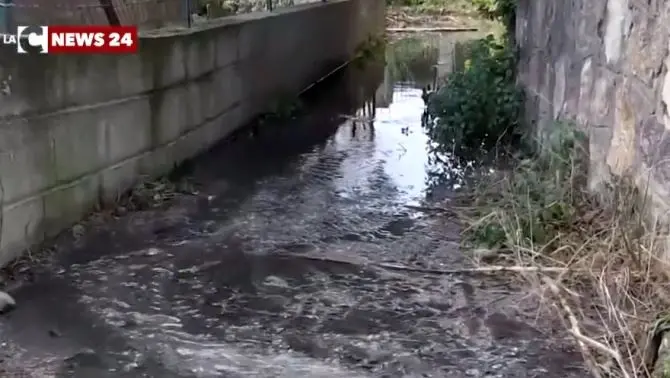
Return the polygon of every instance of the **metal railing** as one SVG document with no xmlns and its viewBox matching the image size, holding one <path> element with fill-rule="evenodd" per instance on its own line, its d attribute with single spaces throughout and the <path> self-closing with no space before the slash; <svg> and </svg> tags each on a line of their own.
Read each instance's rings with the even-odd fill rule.
<svg viewBox="0 0 670 378">
<path fill-rule="evenodd" d="M 185 26 L 208 19 L 231 16 L 237 14 L 260 11 L 271 11 L 280 8 L 309 3 L 323 2 L 326 0 L 0 0 L 0 33 L 13 33 L 16 29 L 16 25 L 72 25 L 77 24 L 104 25 L 136 25 L 143 29 L 152 29 L 175 26 Z"/>
</svg>

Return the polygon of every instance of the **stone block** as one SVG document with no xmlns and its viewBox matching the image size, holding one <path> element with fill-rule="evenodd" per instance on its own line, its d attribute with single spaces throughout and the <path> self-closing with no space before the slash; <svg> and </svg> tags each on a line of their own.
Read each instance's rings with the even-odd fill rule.
<svg viewBox="0 0 670 378">
<path fill-rule="evenodd" d="M 624 85 L 618 89 L 615 98 L 615 109 L 613 133 L 609 145 L 607 159 L 607 163 L 612 173 L 618 176 L 627 176 L 632 175 L 637 152 L 637 121 L 632 102 L 632 93 L 628 90 L 628 86 Z"/>
<path fill-rule="evenodd" d="M 540 50 L 532 50 L 529 57 L 527 73 L 524 77 L 524 84 L 535 91 L 540 91 L 544 79 L 543 75 L 544 71 L 544 65 L 546 61 L 542 51 Z"/>
<path fill-rule="evenodd" d="M 665 128 L 663 124 L 659 123 L 656 117 L 652 116 L 642 120 L 639 130 L 639 134 L 637 150 L 639 154 L 641 163 L 651 168 L 655 168 L 659 162 L 666 158 L 670 157 L 670 132 Z"/>
<path fill-rule="evenodd" d="M 1 237 L 0 242 L 0 266 L 3 266 L 18 256 L 20 251 L 31 246 L 32 240 L 42 240 L 44 236 L 43 220 L 44 214 L 44 206 L 42 196 L 33 196 L 22 201 L 2 207 L 2 220 L 0 233 Z"/>
<path fill-rule="evenodd" d="M 2 96 L 0 96 L 0 118 L 19 117 L 50 112 L 65 106 L 65 95 L 66 77 L 59 72 L 59 57 L 50 55 L 39 55 L 34 57 L 27 55 L 17 55 L 13 46 L 5 45 L 0 45 L 0 80 L 2 84 Z"/>
<path fill-rule="evenodd" d="M 670 22 L 670 15 L 647 3 L 631 2 L 631 14 L 632 20 L 629 36 L 626 40 L 625 49 L 625 60 L 623 69 L 628 73 L 635 76 L 649 86 L 653 86 L 653 81 L 662 71 L 664 60 L 668 53 L 668 43 L 670 31 L 667 26 Z"/>
<path fill-rule="evenodd" d="M 245 61 L 263 57 L 270 44 L 278 42 L 273 38 L 278 37 L 271 34 L 262 21 L 275 16 L 269 15 L 262 19 L 251 20 L 242 24 L 241 23 L 238 38 L 238 60 Z"/>
<path fill-rule="evenodd" d="M 99 175 L 97 173 L 89 175 L 77 180 L 62 186 L 56 187 L 46 192 L 43 197 L 44 203 L 44 216 L 43 225 L 46 237 L 55 236 L 63 230 L 71 226 L 80 220 L 82 216 L 88 213 L 100 199 L 99 195 L 100 183 Z"/>
<path fill-rule="evenodd" d="M 543 102 L 545 102 L 548 107 L 547 109 L 549 116 L 553 121 L 554 107 L 554 98 L 553 98 L 555 90 L 555 73 L 554 62 L 549 59 L 540 63 L 539 92 L 542 98 Z"/>
<path fill-rule="evenodd" d="M 606 12 L 602 28 L 604 49 L 606 62 L 611 65 L 618 65 L 623 52 L 623 46 L 628 33 L 629 26 L 631 21 L 631 15 L 629 9 L 629 0 L 607 0 Z"/>
<path fill-rule="evenodd" d="M 581 76 L 583 67 L 581 59 L 577 59 L 573 57 L 568 57 L 570 60 L 566 70 L 564 104 L 563 111 L 559 116 L 576 121 L 579 107 L 580 105 L 580 96 L 582 81 L 581 83 L 582 77 Z M 590 89 L 587 84 L 588 92 Z"/>
<path fill-rule="evenodd" d="M 590 101 L 590 112 L 588 115 L 588 122 L 593 125 L 612 125 L 614 121 L 614 111 L 616 102 L 615 100 L 617 85 L 617 75 L 605 67 L 597 65 L 594 69 L 594 77 L 593 90 L 590 98 L 583 98 L 582 101 Z"/>
<path fill-rule="evenodd" d="M 592 57 L 596 59 L 600 58 L 601 54 L 604 54 L 604 48 L 602 43 L 602 39 L 604 35 L 605 13 L 607 5 L 607 0 L 594 0 L 590 1 L 579 1 L 581 8 L 577 10 L 575 15 L 577 28 L 576 33 L 577 37 L 575 41 L 575 52 L 578 56 L 583 58 Z"/>
<path fill-rule="evenodd" d="M 217 35 L 215 41 L 215 52 L 216 50 L 215 64 L 216 68 L 222 68 L 234 63 L 238 60 L 238 37 L 240 28 L 239 24 L 233 24 L 217 30 Z"/>
<path fill-rule="evenodd" d="M 57 183 L 67 182 L 101 169 L 109 164 L 106 147 L 107 125 L 117 123 L 119 118 L 123 115 L 122 108 L 112 109 L 108 107 L 97 107 L 90 110 L 74 110 L 46 117 L 37 123 L 49 132 L 49 137 L 53 154 L 53 162 L 52 169 Z"/>
<path fill-rule="evenodd" d="M 150 94 L 149 102 L 151 106 L 150 110 L 151 122 L 151 138 L 149 142 L 141 148 L 135 149 L 119 156 L 123 158 L 130 156 L 134 153 L 150 148 L 152 146 L 159 146 L 172 141 L 191 127 L 193 127 L 189 112 L 191 104 L 191 100 L 189 90 L 190 86 L 175 86 L 162 89 Z"/>
<path fill-rule="evenodd" d="M 149 96 L 141 96 L 128 99 L 106 108 L 106 112 L 97 114 L 106 127 L 106 148 L 108 165 L 112 165 L 151 148 L 156 130 L 153 126 L 152 119 L 153 114 Z"/>
<path fill-rule="evenodd" d="M 666 154 L 663 158 L 658 160 L 652 168 L 652 177 L 665 188 L 668 188 L 670 181 L 670 159 Z M 666 196 L 664 199 L 670 198 L 670 193 L 666 191 Z"/>
<path fill-rule="evenodd" d="M 213 99 L 216 112 L 211 112 L 209 118 L 218 114 L 222 111 L 227 109 L 237 104 L 243 99 L 252 95 L 253 91 L 253 79 L 245 79 L 240 68 L 242 61 L 225 67 L 215 72 L 212 79 L 213 85 L 212 90 L 217 96 Z"/>
<path fill-rule="evenodd" d="M 570 63 L 568 58 L 565 56 L 561 56 L 556 62 L 554 66 L 554 75 L 552 92 L 553 119 L 558 119 L 562 114 L 564 110 L 567 81 L 567 71 Z"/>
<path fill-rule="evenodd" d="M 102 202 L 112 202 L 117 201 L 120 196 L 129 189 L 133 187 L 138 181 L 142 179 L 142 174 L 140 162 L 142 157 L 152 152 L 138 155 L 122 161 L 101 171 L 100 174 L 100 193 Z"/>
<path fill-rule="evenodd" d="M 529 38 L 530 16 L 529 17 L 530 3 L 532 3 L 528 0 L 517 0 L 516 20 L 514 34 L 516 43 L 518 46 L 522 46 L 527 49 L 530 48 Z"/>
<path fill-rule="evenodd" d="M 2 201 L 5 205 L 14 203 L 29 196 L 34 195 L 56 183 L 53 147 L 49 137 L 49 130 L 31 126 L 26 121 L 16 121 L 9 125 L 3 126 L 0 130 L 0 139 L 14 141 L 14 146 L 6 146 L 0 153 L 0 183 L 2 187 Z M 10 134 L 9 128 L 13 129 Z"/>
<path fill-rule="evenodd" d="M 216 65 L 216 42 L 215 38 L 218 34 L 213 30 L 209 30 L 194 32 L 184 43 L 186 64 L 186 72 L 187 76 L 190 80 L 194 80 L 205 74 L 212 72 Z"/>
<path fill-rule="evenodd" d="M 660 100 L 661 98 L 659 110 L 658 108 L 659 117 L 664 124 L 666 128 L 670 130 L 670 54 L 666 56 L 664 64 L 665 68 L 665 74 L 663 75 L 659 85 L 661 89 Z M 670 46 L 670 39 L 668 43 Z"/>
<path fill-rule="evenodd" d="M 612 137 L 612 129 L 609 127 L 599 126 L 592 126 L 588 128 L 589 150 L 589 162 L 588 187 L 592 192 L 596 193 L 604 191 L 605 184 L 610 182 L 611 178 L 611 173 L 606 163 L 607 155 Z"/>
<path fill-rule="evenodd" d="M 529 14 L 530 30 L 529 40 L 530 47 L 541 49 L 548 48 L 549 31 L 547 28 L 547 24 L 548 20 L 545 18 L 547 13 L 545 7 L 547 3 L 531 2 Z"/>
<path fill-rule="evenodd" d="M 579 102 L 577 108 L 577 120 L 580 124 L 587 125 L 590 123 L 591 106 L 593 97 L 592 96 L 594 90 L 595 76 L 593 60 L 592 58 L 587 58 L 582 64 L 579 79 Z"/>
<path fill-rule="evenodd" d="M 190 81 L 186 87 L 187 89 L 187 100 L 183 107 L 188 115 L 187 123 L 183 126 L 183 130 L 186 131 L 201 126 L 207 119 L 208 106 L 210 93 L 207 93 L 207 89 L 211 86 L 214 74 L 211 72 L 205 76 L 193 81 Z"/>
<path fill-rule="evenodd" d="M 187 80 L 186 56 L 186 51 L 187 37 L 183 35 L 172 35 L 170 36 L 145 36 L 140 39 L 140 55 L 147 70 L 147 74 L 150 74 L 153 82 L 153 90 L 159 89 L 175 85 L 183 82 Z"/>
</svg>

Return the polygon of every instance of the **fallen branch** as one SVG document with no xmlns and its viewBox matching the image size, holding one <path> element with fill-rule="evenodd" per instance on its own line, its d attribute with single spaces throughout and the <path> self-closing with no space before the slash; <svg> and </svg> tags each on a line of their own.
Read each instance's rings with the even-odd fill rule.
<svg viewBox="0 0 670 378">
<path fill-rule="evenodd" d="M 448 214 L 452 215 L 456 215 L 455 211 L 451 209 L 439 207 L 416 206 L 410 205 L 405 205 L 405 207 L 411 210 L 413 210 L 423 212 L 436 212 Z"/>
<path fill-rule="evenodd" d="M 339 116 L 343 119 L 356 122 L 374 122 L 375 120 L 374 118 L 363 116 L 354 116 L 342 114 Z"/>
<path fill-rule="evenodd" d="M 565 299 L 561 294 L 557 285 L 549 277 L 543 277 L 543 281 L 558 301 L 562 310 L 566 313 L 570 326 L 569 332 L 573 335 L 582 353 L 587 366 L 594 377 L 598 378 L 602 377 L 595 363 L 595 360 L 588 349 L 587 345 L 615 359 L 622 368 L 622 373 L 625 378 L 631 378 L 623 368 L 623 361 L 619 353 L 606 345 L 584 335 L 581 331 L 577 318 Z"/>
<path fill-rule="evenodd" d="M 386 31 L 394 33 L 410 33 L 433 32 L 458 32 L 479 31 L 479 28 L 469 27 L 406 27 L 402 28 L 387 28 Z"/>
<path fill-rule="evenodd" d="M 492 266 L 444 270 L 438 269 L 432 269 L 413 267 L 405 265 L 386 263 L 373 263 L 372 265 L 389 270 L 393 270 L 432 274 L 441 275 L 456 274 L 479 273 L 515 272 L 517 273 L 530 272 L 536 272 L 557 273 L 564 272 L 567 268 L 555 267 L 516 266 Z"/>
<path fill-rule="evenodd" d="M 561 267 L 514 266 L 492 266 L 452 269 L 437 269 L 414 267 L 402 264 L 372 262 L 367 260 L 359 259 L 358 261 L 345 258 L 340 259 L 323 256 L 296 254 L 282 254 L 281 257 L 288 258 L 294 258 L 322 262 L 338 264 L 342 264 L 360 267 L 374 267 L 389 270 L 419 273 L 438 275 L 462 274 L 485 273 L 511 272 L 520 273 L 526 272 L 547 273 L 563 273 L 567 268 Z"/>
</svg>

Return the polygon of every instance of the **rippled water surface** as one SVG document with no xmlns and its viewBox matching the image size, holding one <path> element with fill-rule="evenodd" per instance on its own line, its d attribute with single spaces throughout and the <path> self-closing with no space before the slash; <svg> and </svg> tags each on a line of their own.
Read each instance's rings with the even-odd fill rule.
<svg viewBox="0 0 670 378">
<path fill-rule="evenodd" d="M 396 42 L 387 53 L 388 64 L 348 69 L 306 99 L 307 106 L 300 118 L 262 127 L 259 136 L 228 142 L 195 161 L 190 179 L 197 191 L 177 198 L 168 207 L 126 214 L 103 224 L 91 224 L 82 239 L 60 238 L 54 261 L 35 268 L 34 279 L 15 292 L 21 307 L 0 321 L 5 372 L 37 377 L 350 377 L 580 377 L 579 360 L 563 340 L 537 326 L 533 304 L 526 294 L 496 279 L 449 272 L 468 266 L 458 247 L 459 226 L 454 220 L 418 208 L 426 201 L 429 161 L 420 121 L 424 106 L 420 87 L 430 84 L 462 62 L 456 37 L 446 35 Z M 437 198 L 442 206 L 448 206 L 449 191 L 443 188 Z M 392 269 L 391 263 L 412 269 Z"/>
</svg>

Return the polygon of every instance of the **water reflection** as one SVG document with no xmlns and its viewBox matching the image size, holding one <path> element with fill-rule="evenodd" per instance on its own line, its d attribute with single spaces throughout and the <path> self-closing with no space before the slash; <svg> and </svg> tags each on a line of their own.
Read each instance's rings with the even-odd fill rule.
<svg viewBox="0 0 670 378">
<path fill-rule="evenodd" d="M 429 33 L 406 36 L 392 40 L 386 52 L 387 65 L 385 75 L 385 84 L 378 90 L 378 98 L 388 99 L 393 87 L 391 83 L 409 83 L 418 88 L 423 88 L 429 85 L 434 87 L 456 69 L 463 67 L 468 56 L 468 42 L 483 35 L 480 33 Z"/>
<path fill-rule="evenodd" d="M 377 91 L 375 98 L 379 107 L 390 109 L 396 114 L 404 112 L 412 113 L 411 109 L 423 108 L 424 104 L 419 90 L 430 91 L 440 87 L 454 70 L 463 69 L 469 56 L 469 42 L 483 35 L 477 33 L 434 33 L 406 36 L 391 41 L 386 53 L 386 67 L 384 73 L 384 81 Z M 420 158 L 416 156 L 410 157 L 425 166 L 424 179 L 427 195 L 458 189 L 467 175 L 476 167 L 469 159 L 448 154 L 437 154 L 433 153 Z M 430 121 L 424 111 L 411 120 L 404 119 L 405 124 L 418 123 L 423 124 Z M 424 143 L 423 146 L 431 150 L 431 141 L 424 137 L 416 136 L 407 140 L 417 144 Z M 405 125 L 402 130 L 407 134 L 411 128 Z M 422 134 L 417 129 L 411 129 L 414 133 Z M 412 175 L 416 179 L 419 173 Z"/>
<path fill-rule="evenodd" d="M 413 36 L 391 42 L 390 48 L 386 51 L 387 69 L 389 73 L 388 77 L 395 83 L 412 83 L 417 86 L 422 87 L 434 83 L 438 74 L 437 66 L 440 50 L 437 44 L 429 39 Z"/>
</svg>

